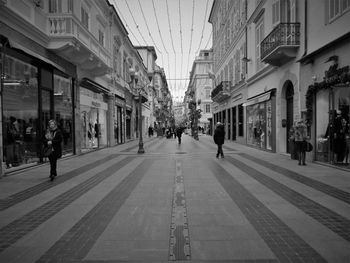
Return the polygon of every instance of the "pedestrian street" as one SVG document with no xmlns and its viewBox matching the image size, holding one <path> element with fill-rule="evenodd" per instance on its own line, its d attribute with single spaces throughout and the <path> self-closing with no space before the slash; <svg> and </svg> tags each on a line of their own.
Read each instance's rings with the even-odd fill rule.
<svg viewBox="0 0 350 263">
<path fill-rule="evenodd" d="M 226 140 L 223 149 L 225 158 L 216 158 L 217 149 L 211 136 L 199 135 L 199 141 L 184 133 L 181 144 L 174 138 L 156 137 L 144 138 L 145 154 L 138 154 L 138 140 L 124 144 L 58 160 L 58 175 L 53 182 L 48 179 L 50 165 L 46 164 L 11 173 L 0 180 L 0 262 L 84 262 L 88 263 L 99 262 L 257 262 L 350 262 L 350 172 L 332 167 L 310 162 L 305 166 L 300 166 L 287 155 L 263 151 Z"/>
</svg>

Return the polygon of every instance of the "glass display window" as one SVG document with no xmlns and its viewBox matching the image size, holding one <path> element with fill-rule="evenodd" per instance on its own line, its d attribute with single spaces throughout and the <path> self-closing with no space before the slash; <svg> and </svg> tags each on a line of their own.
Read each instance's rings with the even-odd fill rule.
<svg viewBox="0 0 350 263">
<path fill-rule="evenodd" d="M 3 143 L 4 147 L 3 158 L 8 168 L 29 163 L 35 163 L 39 161 L 40 143 L 39 135 L 38 110 L 38 78 L 37 80 L 38 71 L 37 67 L 11 56 L 6 55 L 4 61 L 3 95 Z"/>
<path fill-rule="evenodd" d="M 271 145 L 272 135 L 271 122 L 272 118 L 271 107 L 271 101 L 267 101 L 269 102 L 265 102 L 252 105 L 246 107 L 247 121 L 247 143 L 256 147 L 266 149 L 272 149 Z M 267 143 L 268 140 L 268 145 Z"/>
<path fill-rule="evenodd" d="M 73 96 L 72 87 L 72 78 L 62 76 L 55 74 L 54 77 L 54 99 L 55 117 L 59 127 L 62 132 L 63 138 L 63 154 L 68 154 L 73 152 L 73 105 L 72 94 Z"/>
</svg>

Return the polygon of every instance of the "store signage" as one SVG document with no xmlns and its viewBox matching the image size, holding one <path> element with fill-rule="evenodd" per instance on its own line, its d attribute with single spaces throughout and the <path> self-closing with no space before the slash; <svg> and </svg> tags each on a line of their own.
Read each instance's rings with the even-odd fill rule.
<svg viewBox="0 0 350 263">
<path fill-rule="evenodd" d="M 101 106 L 101 104 L 95 101 L 91 101 L 91 105 L 95 107 L 100 108 Z"/>
<path fill-rule="evenodd" d="M 242 105 L 244 106 L 248 106 L 263 102 L 269 100 L 271 95 L 271 92 L 267 92 L 269 93 L 264 94 L 252 99 L 247 101 L 247 102 Z"/>
<path fill-rule="evenodd" d="M 327 81 L 325 82 L 329 83 L 333 82 L 343 75 L 349 73 L 349 66 L 341 67 L 343 68 L 338 68 L 338 64 L 335 64 L 331 66 L 330 67 L 326 72 L 325 70 L 325 74 L 324 81 Z"/>
</svg>

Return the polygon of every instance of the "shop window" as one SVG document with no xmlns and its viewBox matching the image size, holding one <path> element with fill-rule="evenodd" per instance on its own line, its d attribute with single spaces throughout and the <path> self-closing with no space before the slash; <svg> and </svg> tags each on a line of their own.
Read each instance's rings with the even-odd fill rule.
<svg viewBox="0 0 350 263">
<path fill-rule="evenodd" d="M 54 77 L 54 99 L 55 117 L 59 127 L 62 132 L 63 138 L 63 154 L 73 153 L 73 140 L 74 136 L 73 131 L 73 116 L 72 83 L 72 79 L 55 74 Z"/>
<path fill-rule="evenodd" d="M 18 166 L 30 163 L 37 163 L 39 160 L 39 151 L 41 143 L 39 133 L 38 102 L 38 87 L 37 76 L 38 71 L 36 67 L 11 56 L 5 56 L 5 61 L 3 85 L 2 102 L 3 126 L 3 158 L 7 168 Z"/>
</svg>

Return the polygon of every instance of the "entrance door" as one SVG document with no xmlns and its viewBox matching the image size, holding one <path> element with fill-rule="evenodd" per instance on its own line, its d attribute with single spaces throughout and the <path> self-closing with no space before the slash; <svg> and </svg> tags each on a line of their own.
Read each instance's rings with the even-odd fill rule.
<svg viewBox="0 0 350 263">
<path fill-rule="evenodd" d="M 233 107 L 232 110 L 232 140 L 235 141 L 236 139 L 236 124 L 237 120 L 236 115 L 236 107 Z"/>
<path fill-rule="evenodd" d="M 291 82 L 289 82 L 288 85 L 286 92 L 286 115 L 287 119 L 286 132 L 286 145 L 287 153 L 290 153 L 291 149 L 290 150 L 289 139 L 289 131 L 291 127 L 292 129 L 293 123 L 293 101 L 294 91 L 293 86 Z"/>
</svg>

